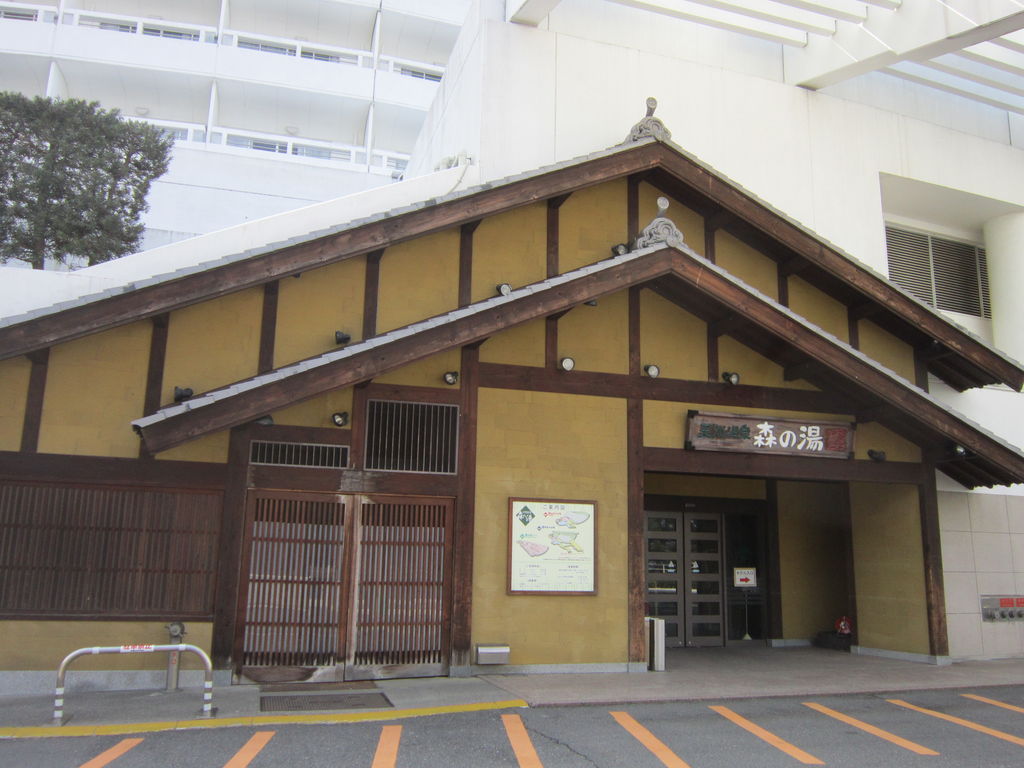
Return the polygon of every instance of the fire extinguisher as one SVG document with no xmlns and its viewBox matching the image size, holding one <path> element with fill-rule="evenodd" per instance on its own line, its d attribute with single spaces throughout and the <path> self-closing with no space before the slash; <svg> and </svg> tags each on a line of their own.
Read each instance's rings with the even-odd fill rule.
<svg viewBox="0 0 1024 768">
<path fill-rule="evenodd" d="M 852 634 L 852 623 L 849 617 L 844 615 L 840 617 L 835 621 L 834 627 L 837 635 L 848 636 Z"/>
</svg>

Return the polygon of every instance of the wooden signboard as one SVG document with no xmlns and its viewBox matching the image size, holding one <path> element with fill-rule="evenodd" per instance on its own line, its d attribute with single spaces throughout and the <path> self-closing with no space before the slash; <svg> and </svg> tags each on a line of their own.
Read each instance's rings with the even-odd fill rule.
<svg viewBox="0 0 1024 768">
<path fill-rule="evenodd" d="M 554 500 L 509 498 L 509 521 L 508 594 L 584 595 L 596 594 L 596 502 L 590 501 Z"/>
<path fill-rule="evenodd" d="M 813 420 L 786 419 L 767 416 L 706 412 L 691 410 L 688 414 L 686 448 L 691 450 L 726 451 L 843 459 L 853 458 L 854 423 Z"/>
</svg>

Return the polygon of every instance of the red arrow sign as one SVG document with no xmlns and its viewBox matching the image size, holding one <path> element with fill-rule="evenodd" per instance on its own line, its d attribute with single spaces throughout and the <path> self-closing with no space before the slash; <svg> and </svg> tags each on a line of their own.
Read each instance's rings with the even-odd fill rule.
<svg viewBox="0 0 1024 768">
<path fill-rule="evenodd" d="M 747 577 L 744 577 L 739 579 L 740 582 L 746 583 L 751 581 L 751 579 Z"/>
</svg>

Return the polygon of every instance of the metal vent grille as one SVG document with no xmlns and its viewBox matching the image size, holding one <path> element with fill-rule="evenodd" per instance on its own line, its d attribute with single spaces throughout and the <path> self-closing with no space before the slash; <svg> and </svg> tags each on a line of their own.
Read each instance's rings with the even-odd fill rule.
<svg viewBox="0 0 1024 768">
<path fill-rule="evenodd" d="M 251 444 L 250 463 L 255 464 L 277 466 L 335 468 L 343 468 L 348 466 L 349 450 L 348 446 L 325 444 L 266 441 L 254 440 Z"/>
<path fill-rule="evenodd" d="M 922 301 L 943 310 L 987 318 L 991 317 L 989 300 L 987 266 L 984 249 L 971 244 L 920 233 L 886 227 L 886 237 L 890 278 L 903 289 Z"/>
<path fill-rule="evenodd" d="M 366 469 L 451 474 L 456 472 L 458 436 L 458 407 L 454 405 L 370 400 L 367 406 Z"/>
</svg>

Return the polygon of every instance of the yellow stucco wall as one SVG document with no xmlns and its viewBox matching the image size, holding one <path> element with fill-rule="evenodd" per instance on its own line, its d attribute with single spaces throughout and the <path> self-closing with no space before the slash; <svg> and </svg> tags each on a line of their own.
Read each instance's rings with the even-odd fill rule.
<svg viewBox="0 0 1024 768">
<path fill-rule="evenodd" d="M 450 371 L 460 372 L 461 358 L 461 352 L 457 347 L 431 356 L 381 375 L 373 380 L 378 383 L 383 383 L 416 386 L 427 386 L 431 387 L 446 386 L 442 378 L 444 373 Z M 457 388 L 462 385 L 460 380 L 453 388 Z"/>
<path fill-rule="evenodd" d="M 629 372 L 628 326 L 628 292 L 621 292 L 600 298 L 596 306 L 580 305 L 558 320 L 558 357 L 570 356 L 575 360 L 577 370 L 624 374 Z"/>
<path fill-rule="evenodd" d="M 146 644 L 168 644 L 169 636 L 165 625 L 175 617 L 169 616 L 167 621 L 40 621 L 10 620 L 0 621 L 0 670 L 43 670 L 56 672 L 63 658 L 73 651 L 83 647 Z M 167 668 L 167 653 L 89 655 L 78 658 L 69 667 L 69 678 L 78 670 L 158 670 Z M 209 654 L 211 650 L 212 622 L 186 621 L 185 642 L 199 647 Z M 195 653 L 183 653 L 181 657 L 183 669 L 202 669 L 202 665 Z"/>
<path fill-rule="evenodd" d="M 849 327 L 847 309 L 843 304 L 796 276 L 789 276 L 788 283 L 789 307 L 796 312 L 828 333 L 844 341 L 849 341 Z"/>
<path fill-rule="evenodd" d="M 698 214 L 672 197 L 661 192 L 650 184 L 640 183 L 638 191 L 638 227 L 641 232 L 658 214 L 657 199 L 662 196 L 669 200 L 669 208 L 665 217 L 673 222 L 682 234 L 686 244 L 700 255 L 704 255 L 704 231 L 703 218 Z"/>
<path fill-rule="evenodd" d="M 121 457 L 138 456 L 140 440 L 131 429 L 130 421 L 142 415 L 145 393 L 151 329 L 150 322 L 142 321 L 58 345 L 50 352 L 38 447 L 40 452 Z"/>
<path fill-rule="evenodd" d="M 285 409 L 275 411 L 272 415 L 275 425 L 285 425 L 336 428 L 331 419 L 332 414 L 336 412 L 348 412 L 351 417 L 353 397 L 353 388 L 346 388 L 329 392 Z"/>
<path fill-rule="evenodd" d="M 774 299 L 778 300 L 778 286 L 777 267 L 775 262 L 722 230 L 715 232 L 715 263 L 745 283 Z"/>
<path fill-rule="evenodd" d="M 479 354 L 481 362 L 486 362 L 541 367 L 545 364 L 545 320 L 540 318 L 506 330 L 491 337 L 481 346 Z"/>
<path fill-rule="evenodd" d="M 546 279 L 547 239 L 547 203 L 540 202 L 484 219 L 475 231 L 473 237 L 473 253 L 471 301 L 480 301 L 496 295 L 496 286 L 505 282 L 516 288 Z"/>
<path fill-rule="evenodd" d="M 777 486 L 782 622 L 783 637 L 789 639 L 812 639 L 819 631 L 831 630 L 837 617 L 852 614 L 849 598 L 847 573 L 846 486 L 840 484 L 779 482 Z"/>
<path fill-rule="evenodd" d="M 662 376 L 669 378 L 705 381 L 708 376 L 706 344 L 707 333 L 705 322 L 651 291 L 643 290 L 640 295 L 641 365 L 658 364 Z"/>
<path fill-rule="evenodd" d="M 487 389 L 480 389 L 473 595 L 473 642 L 510 644 L 512 664 L 549 664 L 621 662 L 627 661 L 627 563 L 624 543 L 627 532 L 627 487 L 625 446 L 626 412 L 624 400 Z M 507 595 L 508 497 L 591 500 L 597 501 L 597 594 L 592 596 L 551 596 Z"/>
<path fill-rule="evenodd" d="M 285 278 L 279 281 L 277 320 L 275 331 L 274 367 L 337 349 L 334 333 L 339 330 L 348 333 L 354 342 L 360 340 L 362 332 L 365 267 L 365 257 L 340 262 L 309 271 L 297 277 Z"/>
<path fill-rule="evenodd" d="M 890 430 L 875 422 L 857 424 L 855 440 L 855 459 L 868 459 L 867 450 L 872 449 L 885 451 L 888 461 L 921 462 L 921 450 L 919 446 L 903 438 Z"/>
<path fill-rule="evenodd" d="M 861 320 L 858 325 L 859 331 L 859 349 L 867 355 L 912 383 L 915 381 L 915 371 L 913 351 L 912 347 L 868 320 Z"/>
<path fill-rule="evenodd" d="M 785 381 L 783 367 L 728 336 L 720 336 L 718 340 L 719 362 L 720 371 L 739 372 L 742 384 L 777 387 L 802 388 L 809 385 L 799 380 Z"/>
<path fill-rule="evenodd" d="M 0 422 L 0 450 L 16 451 L 20 449 L 31 365 L 26 356 L 0 361 Z"/>
<path fill-rule="evenodd" d="M 226 430 L 195 439 L 163 452 L 156 454 L 156 458 L 162 460 L 195 461 L 218 463 L 226 463 L 228 459 L 230 432 Z"/>
<path fill-rule="evenodd" d="M 682 475 L 659 473 L 646 473 L 644 477 L 644 492 L 648 494 L 660 494 L 669 495 L 762 500 L 766 498 L 766 482 L 760 479 L 744 478 L 732 478 L 716 476 Z"/>
<path fill-rule="evenodd" d="M 859 644 L 865 647 L 925 654 L 929 652 L 923 559 L 917 490 L 915 486 L 862 483 L 851 483 L 850 492 Z"/>
<path fill-rule="evenodd" d="M 263 288 L 253 288 L 172 312 L 170 317 L 161 404 L 172 403 L 174 386 L 193 388 L 196 395 L 254 375 L 257 371 L 263 299 Z"/>
<path fill-rule="evenodd" d="M 627 184 L 624 178 L 574 192 L 559 208 L 559 271 L 564 272 L 611 257 L 611 247 L 627 241 L 627 219 L 626 214 Z"/>
<path fill-rule="evenodd" d="M 388 248 L 380 261 L 377 319 L 377 334 L 453 310 L 458 304 L 458 286 L 460 235 L 457 227 Z"/>
</svg>

